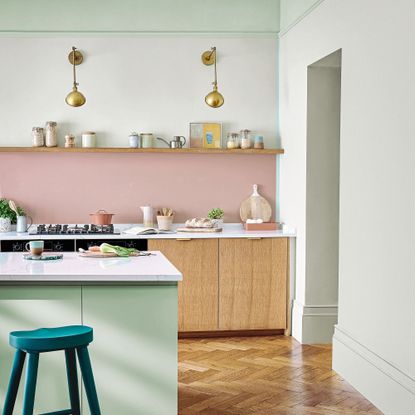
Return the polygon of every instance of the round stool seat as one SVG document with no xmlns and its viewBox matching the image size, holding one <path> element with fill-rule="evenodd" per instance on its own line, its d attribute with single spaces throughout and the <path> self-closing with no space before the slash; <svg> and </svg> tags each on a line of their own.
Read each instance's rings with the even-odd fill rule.
<svg viewBox="0 0 415 415">
<path fill-rule="evenodd" d="M 23 350 L 29 350 L 35 352 L 40 352 L 75 348 L 87 345 L 93 341 L 93 330 L 91 327 L 79 325 L 70 326 L 51 328 L 44 328 L 28 331 L 14 331 L 9 334 L 9 342 L 12 347 Z"/>
</svg>

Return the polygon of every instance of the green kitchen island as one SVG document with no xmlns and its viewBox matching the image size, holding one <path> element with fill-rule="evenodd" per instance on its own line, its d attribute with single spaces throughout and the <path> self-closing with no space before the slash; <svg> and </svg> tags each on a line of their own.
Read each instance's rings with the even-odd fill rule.
<svg viewBox="0 0 415 415">
<path fill-rule="evenodd" d="M 159 251 L 150 256 L 123 258 L 83 258 L 74 253 L 65 253 L 63 260 L 51 261 L 24 261 L 22 253 L 0 253 L 0 396 L 2 408 L 8 382 L 14 350 L 8 343 L 9 331 L 78 324 L 84 324 L 94 328 L 94 340 L 89 347 L 102 415 L 177 415 L 177 306 L 177 284 L 182 278 L 181 274 Z M 69 401 L 64 352 L 44 353 L 40 357 L 35 403 L 35 413 L 55 411 L 69 407 Z M 23 376 L 14 413 L 22 413 Z M 89 414 L 86 397 L 82 396 L 82 415 Z"/>
</svg>

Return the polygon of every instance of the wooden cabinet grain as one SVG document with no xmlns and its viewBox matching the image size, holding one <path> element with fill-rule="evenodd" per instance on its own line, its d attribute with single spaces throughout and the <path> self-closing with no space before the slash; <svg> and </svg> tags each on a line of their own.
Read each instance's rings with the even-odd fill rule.
<svg viewBox="0 0 415 415">
<path fill-rule="evenodd" d="M 180 239 L 148 239 L 148 250 L 160 250 L 183 274 L 183 281 L 178 283 L 179 319 L 179 332 L 198 331 L 211 331 L 218 330 L 218 239 L 191 239 L 184 238 Z"/>
<path fill-rule="evenodd" d="M 287 324 L 286 313 L 288 250 L 288 238 L 267 238 L 259 239 L 239 238 L 233 239 L 223 238 L 219 242 L 219 330 L 285 329 Z"/>
</svg>

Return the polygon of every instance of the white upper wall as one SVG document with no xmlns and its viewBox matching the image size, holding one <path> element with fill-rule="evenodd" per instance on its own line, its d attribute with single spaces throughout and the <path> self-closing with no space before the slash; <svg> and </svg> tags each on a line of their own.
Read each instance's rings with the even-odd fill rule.
<svg viewBox="0 0 415 415">
<path fill-rule="evenodd" d="M 90 32 L 132 32 L 227 32 L 279 32 L 279 0 L 124 0 L 75 0 L 67 1 L 45 0 L 0 0 L 0 32 L 15 31 L 35 31 L 46 32 L 50 31 L 65 32 L 83 31 Z"/>
<path fill-rule="evenodd" d="M 412 0 L 401 0 L 393 3 L 374 0 L 326 0 L 280 38 L 281 80 L 281 141 L 286 154 L 281 159 L 281 221 L 298 226 L 296 295 L 302 300 L 306 297 L 305 265 L 306 193 L 306 121 L 307 99 L 307 66 L 338 49 L 342 48 L 342 74 L 340 184 L 340 238 L 339 327 L 364 347 L 406 378 L 412 398 L 415 394 L 415 331 L 413 298 L 415 290 L 415 223 L 413 219 L 415 210 L 414 182 L 415 172 L 414 75 L 415 55 L 407 52 L 413 49 L 415 4 Z M 378 390 L 380 402 L 392 414 L 411 413 L 396 411 L 400 403 L 386 391 Z M 347 362 L 349 368 L 354 362 Z"/>
<path fill-rule="evenodd" d="M 58 121 L 60 146 L 64 141 L 64 135 L 71 132 L 79 137 L 81 132 L 87 130 L 96 131 L 99 146 L 128 146 L 128 136 L 131 131 L 152 132 L 161 137 L 172 139 L 173 135 L 189 136 L 189 122 L 223 122 L 223 137 L 230 131 L 238 131 L 246 128 L 264 136 L 266 147 L 277 147 L 277 37 L 270 34 L 252 37 L 178 36 L 167 36 L 103 37 L 0 37 L 0 49 L 2 56 L 8 56 L 7 65 L 0 65 L 0 78 L 3 82 L 0 88 L 0 146 L 31 146 L 31 130 L 33 126 L 43 127 L 47 120 Z M 206 105 L 204 98 L 211 91 L 214 76 L 213 67 L 201 64 L 201 53 L 213 46 L 217 46 L 219 90 L 225 98 L 225 104 L 220 108 L 215 109 Z M 72 88 L 72 68 L 67 57 L 73 44 L 83 51 L 85 58 L 83 63 L 77 67 L 77 78 L 79 89 L 86 97 L 87 103 L 76 109 L 65 104 L 65 98 Z M 160 148 L 166 144 L 159 142 Z"/>
</svg>

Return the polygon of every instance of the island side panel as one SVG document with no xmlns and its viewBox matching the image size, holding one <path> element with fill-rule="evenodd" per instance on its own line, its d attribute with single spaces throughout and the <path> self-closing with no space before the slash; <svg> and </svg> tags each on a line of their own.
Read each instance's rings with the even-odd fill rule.
<svg viewBox="0 0 415 415">
<path fill-rule="evenodd" d="M 81 324 L 81 286 L 30 286 L 26 285 L 16 286 L 2 286 L 0 288 L 0 401 L 3 406 L 15 349 L 10 346 L 8 339 L 10 331 L 35 329 L 45 327 L 52 327 L 68 325 Z M 64 352 L 59 351 L 51 353 L 44 353 L 40 355 L 38 376 L 35 400 L 35 413 L 44 413 L 59 409 L 69 408 L 69 404 Z M 22 413 L 22 395 L 25 376 L 23 372 L 14 414 Z"/>
<path fill-rule="evenodd" d="M 157 285 L 100 286 L 84 286 L 82 290 L 83 306 L 83 323 L 94 328 L 94 340 L 90 347 L 90 352 L 102 414 L 132 415 L 177 415 L 178 352 L 177 347 L 178 325 L 178 314 L 177 283 L 159 284 Z M 90 413 L 85 410 L 86 399 L 84 396 L 84 414 Z"/>
</svg>

